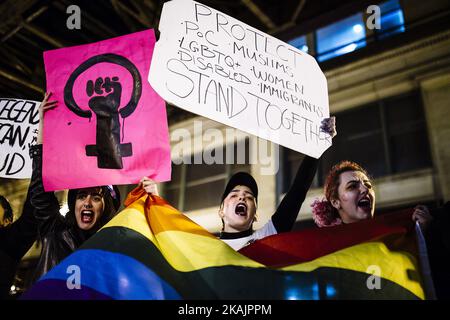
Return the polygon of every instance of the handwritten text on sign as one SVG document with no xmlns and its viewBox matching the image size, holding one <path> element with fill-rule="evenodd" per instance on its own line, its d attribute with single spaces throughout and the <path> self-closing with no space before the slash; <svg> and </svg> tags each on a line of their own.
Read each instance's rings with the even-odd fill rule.
<svg viewBox="0 0 450 320">
<path fill-rule="evenodd" d="M 31 160 L 29 156 L 29 146 L 36 141 L 39 119 L 38 109 L 40 102 L 8 98 L 0 98 L 0 177 L 7 178 L 12 178 L 19 179 L 30 178 L 32 169 Z"/>
<path fill-rule="evenodd" d="M 156 45 L 149 76 L 150 83 L 165 100 L 187 110 L 269 140 L 317 158 L 332 144 L 330 136 L 319 131 L 320 121 L 329 116 L 327 82 L 315 59 L 303 52 L 279 40 L 218 11 L 193 1 L 174 0 L 164 4 L 159 28 L 161 33 L 160 39 Z"/>
</svg>

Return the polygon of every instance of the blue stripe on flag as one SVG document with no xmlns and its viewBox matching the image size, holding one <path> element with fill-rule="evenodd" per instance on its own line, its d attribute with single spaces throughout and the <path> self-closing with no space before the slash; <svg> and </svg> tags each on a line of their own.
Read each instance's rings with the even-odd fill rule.
<svg viewBox="0 0 450 320">
<path fill-rule="evenodd" d="M 68 289 L 67 282 L 74 284 L 74 275 L 73 266 L 79 267 L 81 282 L 81 287 L 86 286 L 93 289 L 114 299 L 123 300 L 181 299 L 181 297 L 175 290 L 175 289 L 162 279 L 155 273 L 143 264 L 136 260 L 125 255 L 102 250 L 90 249 L 82 249 L 75 252 L 46 274 L 39 281 L 54 279 L 63 280 L 61 284 L 65 286 L 69 296 L 71 291 L 76 291 L 77 289 Z M 55 299 L 61 298 L 55 296 Z"/>
</svg>

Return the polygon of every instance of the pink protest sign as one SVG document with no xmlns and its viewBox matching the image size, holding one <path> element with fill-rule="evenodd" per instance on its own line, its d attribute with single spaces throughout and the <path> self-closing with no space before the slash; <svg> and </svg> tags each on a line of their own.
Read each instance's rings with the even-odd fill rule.
<svg viewBox="0 0 450 320">
<path fill-rule="evenodd" d="M 149 84 L 147 79 L 156 38 L 152 29 L 95 43 L 43 52 L 47 82 L 47 91 L 54 93 L 50 100 L 58 100 L 58 108 L 46 112 L 44 120 L 43 177 L 44 189 L 48 191 L 112 184 L 128 184 L 137 183 L 143 175 L 160 182 L 169 180 L 171 168 L 170 148 L 165 103 Z"/>
</svg>

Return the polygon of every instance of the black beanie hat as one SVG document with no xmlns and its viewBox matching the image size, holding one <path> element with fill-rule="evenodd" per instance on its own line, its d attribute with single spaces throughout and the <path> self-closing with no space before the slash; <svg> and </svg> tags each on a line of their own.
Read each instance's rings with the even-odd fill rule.
<svg viewBox="0 0 450 320">
<path fill-rule="evenodd" d="M 257 201 L 258 193 L 258 189 L 257 184 L 255 180 L 249 173 L 245 172 L 238 172 L 231 177 L 227 184 L 221 199 L 221 204 L 227 196 L 236 186 L 240 185 L 247 186 L 252 192 L 255 198 L 256 203 Z"/>
</svg>

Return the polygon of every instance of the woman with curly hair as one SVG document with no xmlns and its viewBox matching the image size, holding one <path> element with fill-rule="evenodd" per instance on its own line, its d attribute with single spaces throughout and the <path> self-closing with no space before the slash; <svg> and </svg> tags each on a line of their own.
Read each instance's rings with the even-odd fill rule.
<svg viewBox="0 0 450 320">
<path fill-rule="evenodd" d="M 325 199 L 321 201 L 317 199 L 312 205 L 314 222 L 320 227 L 326 227 L 351 223 L 371 218 L 374 216 L 376 198 L 372 182 L 366 170 L 358 164 L 354 162 L 345 160 L 333 166 L 327 176 L 324 187 Z M 426 206 L 419 205 L 416 206 L 412 217 L 414 221 L 418 221 L 422 229 L 426 229 L 432 219 L 430 212 Z"/>
</svg>

